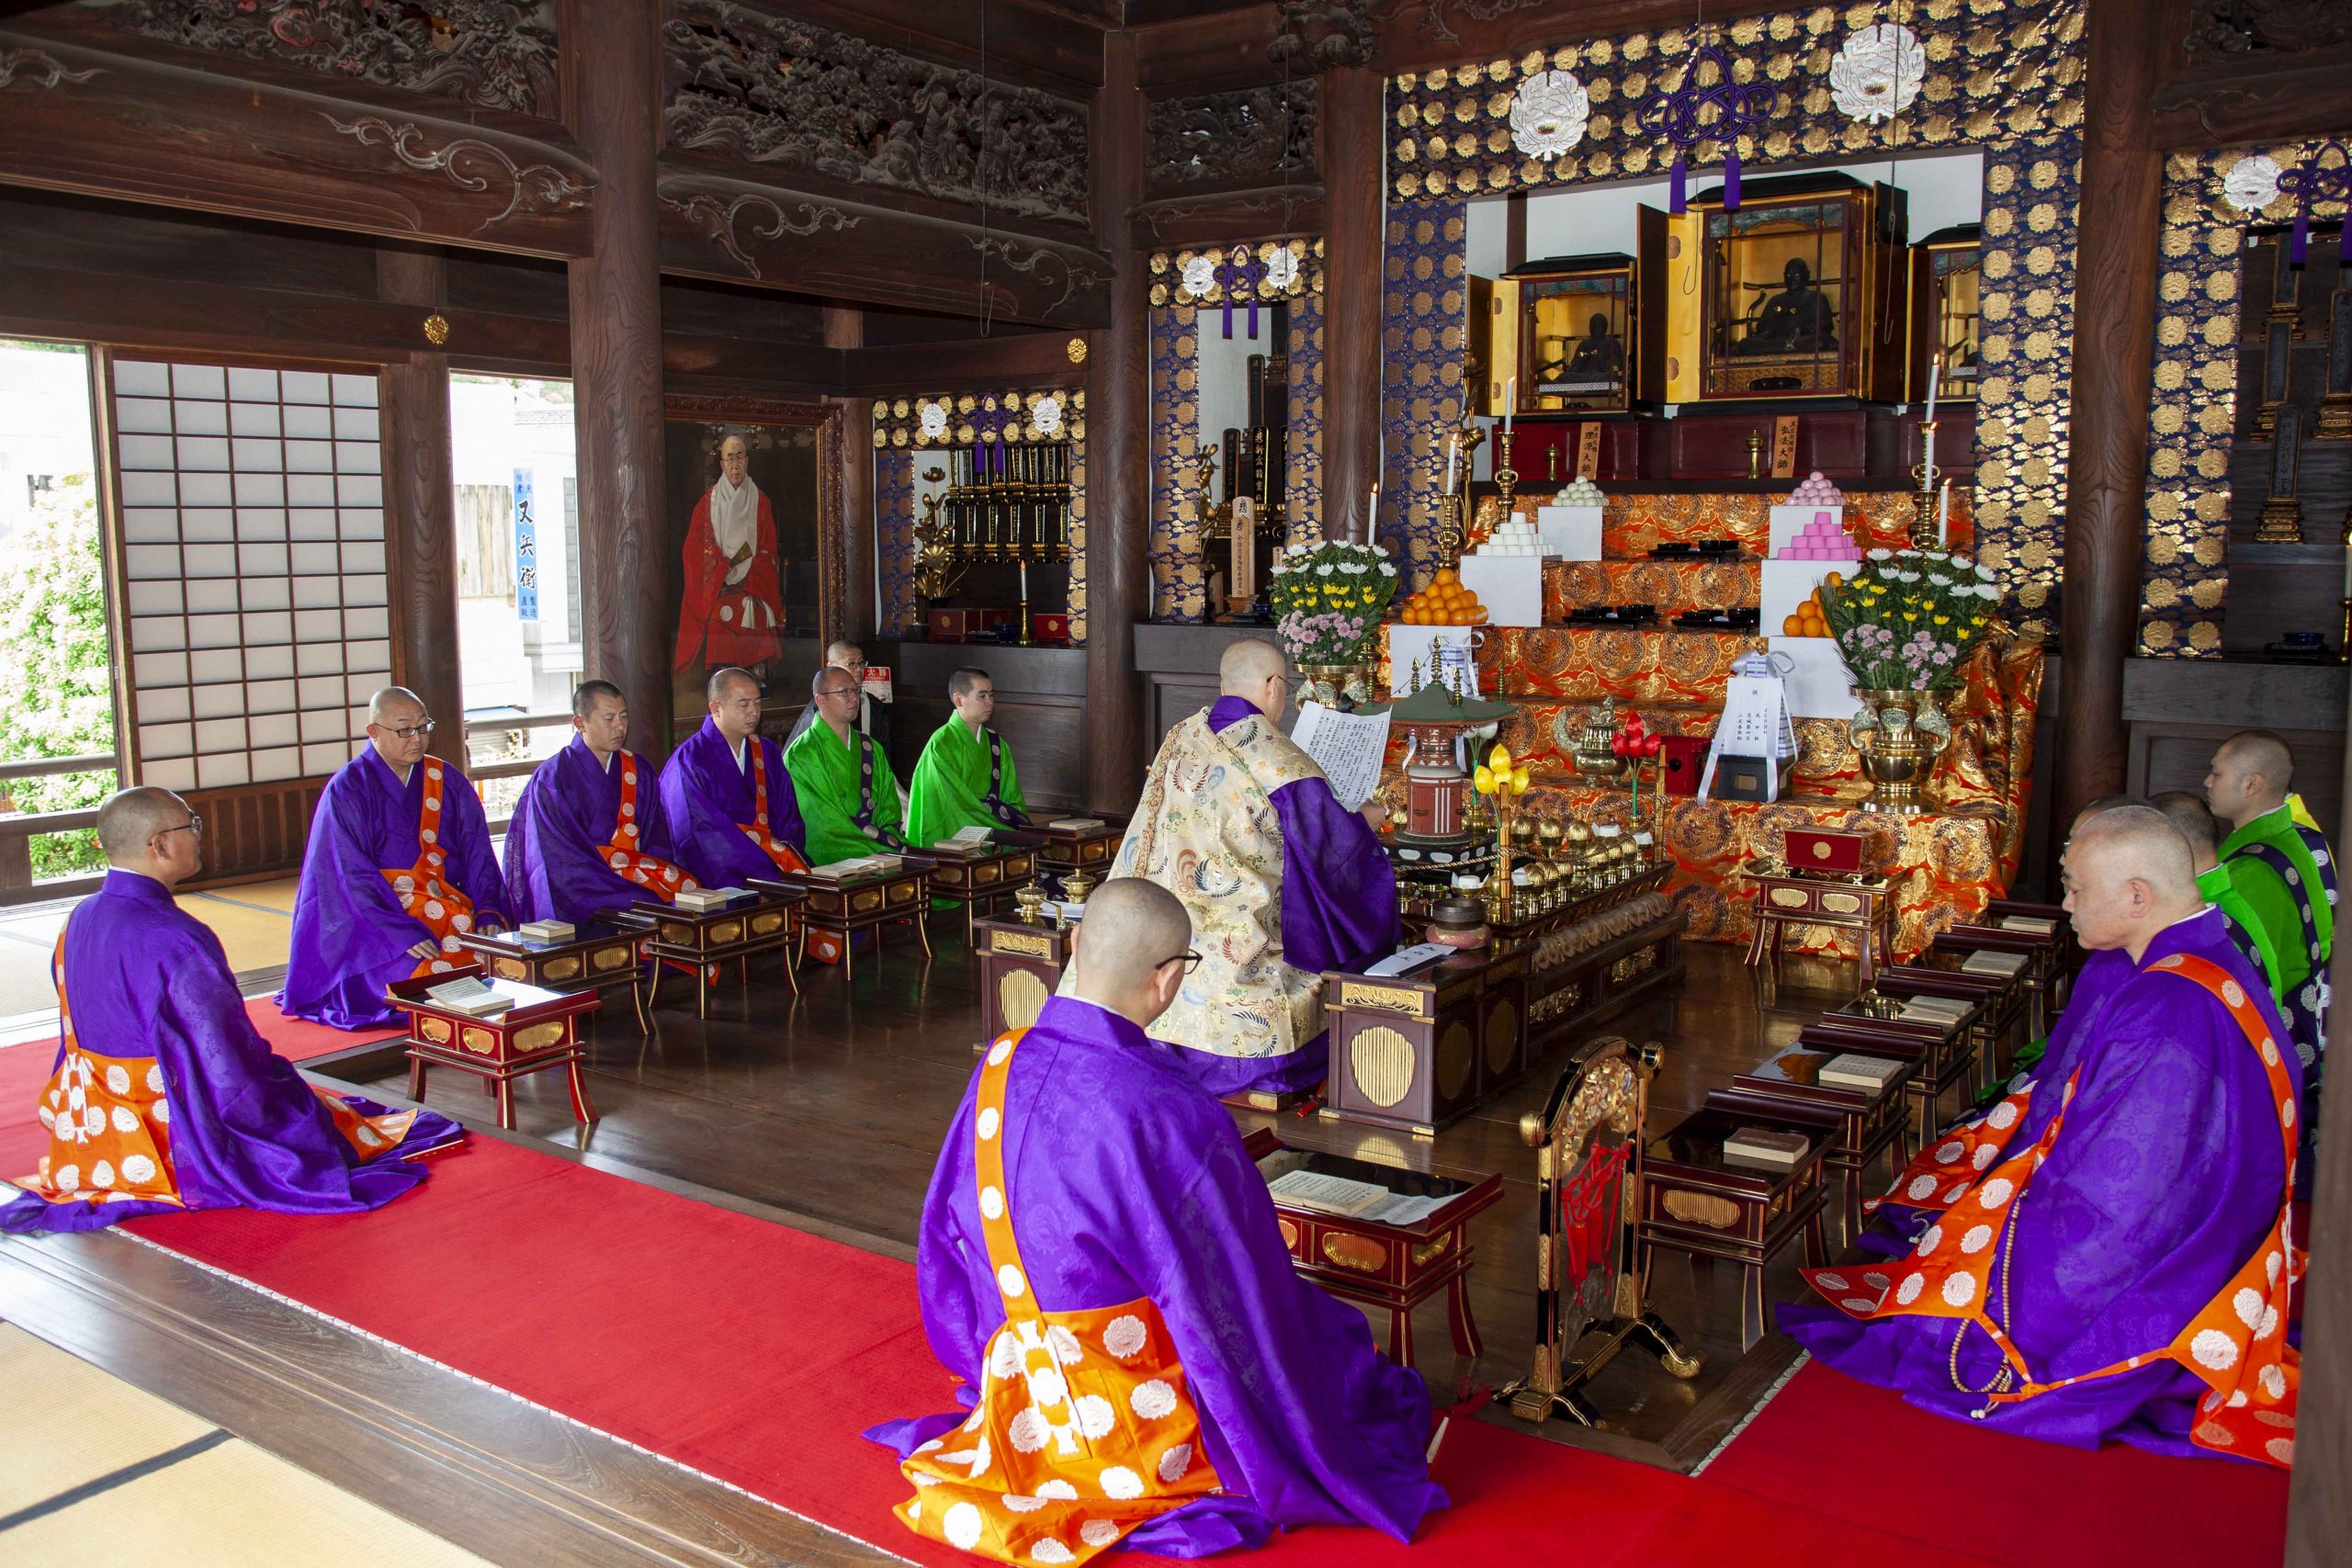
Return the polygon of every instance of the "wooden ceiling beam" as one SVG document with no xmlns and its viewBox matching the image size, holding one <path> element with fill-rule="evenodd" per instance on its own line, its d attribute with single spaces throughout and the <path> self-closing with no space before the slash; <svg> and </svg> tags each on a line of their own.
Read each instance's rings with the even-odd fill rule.
<svg viewBox="0 0 2352 1568">
<path fill-rule="evenodd" d="M 0 30 L 0 182 L 385 236 L 555 257 L 582 254 L 596 179 L 576 150 L 558 138 L 533 140 L 473 125 L 158 64 L 133 55 L 96 51 Z"/>
<path fill-rule="evenodd" d="M 913 395 L 1051 386 L 1083 387 L 1086 367 L 1070 361 L 1068 353 L 1069 334 L 1057 332 L 1028 332 L 992 337 L 845 350 L 842 391 L 854 396 Z"/>
<path fill-rule="evenodd" d="M 1100 252 L 1084 246 L 1047 242 L 766 186 L 665 164 L 661 177 L 663 272 L 779 288 L 831 299 L 1085 330 L 1107 322 L 1111 262 Z"/>
</svg>

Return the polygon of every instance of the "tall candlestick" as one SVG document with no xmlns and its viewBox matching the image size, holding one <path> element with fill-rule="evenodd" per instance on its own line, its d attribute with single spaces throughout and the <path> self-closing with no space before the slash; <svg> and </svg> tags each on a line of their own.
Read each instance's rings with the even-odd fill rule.
<svg viewBox="0 0 2352 1568">
<path fill-rule="evenodd" d="M 1930 376 L 1926 402 L 1924 420 L 1930 422 L 1934 421 L 1937 398 L 1939 382 L 1940 366 L 1939 362 L 1931 365 Z"/>
<path fill-rule="evenodd" d="M 1949 547 L 1948 530 L 1948 512 L 1951 491 L 1951 479 L 1947 477 L 1942 482 L 1937 510 L 1937 534 L 1939 547 Z"/>
</svg>

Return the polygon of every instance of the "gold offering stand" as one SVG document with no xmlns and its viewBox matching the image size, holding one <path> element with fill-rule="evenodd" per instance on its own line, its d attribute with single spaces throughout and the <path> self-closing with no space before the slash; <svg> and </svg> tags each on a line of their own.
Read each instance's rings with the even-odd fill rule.
<svg viewBox="0 0 2352 1568">
<path fill-rule="evenodd" d="M 1630 1340 L 1651 1351 L 1678 1380 L 1696 1377 L 1705 1364 L 1646 1303 L 1628 1216 L 1638 1209 L 1647 1089 L 1662 1056 L 1656 1043 L 1637 1048 L 1612 1035 L 1597 1040 L 1560 1076 L 1543 1112 L 1521 1118 L 1521 1140 L 1535 1151 L 1538 1188 L 1536 1269 L 1537 1339 L 1530 1375 L 1498 1391 L 1497 1398 L 1521 1420 L 1539 1423 L 1558 1413 L 1586 1427 L 1600 1427 L 1601 1416 L 1582 1392 Z"/>
<path fill-rule="evenodd" d="M 1468 524 L 1465 506 L 1475 452 L 1486 438 L 1485 430 L 1473 424 L 1447 429 L 1443 442 L 1451 481 L 1442 481 L 1438 512 L 1438 545 L 1440 568 L 1449 570 L 1458 569 L 1460 556 L 1466 546 Z"/>
</svg>

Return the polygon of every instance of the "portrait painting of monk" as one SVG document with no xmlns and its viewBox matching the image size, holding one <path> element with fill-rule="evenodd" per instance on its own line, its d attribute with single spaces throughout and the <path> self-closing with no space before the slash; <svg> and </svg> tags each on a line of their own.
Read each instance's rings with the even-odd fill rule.
<svg viewBox="0 0 2352 1568">
<path fill-rule="evenodd" d="M 678 521 L 679 599 L 673 661 L 673 686 L 699 708 L 703 682 L 711 670 L 735 665 L 760 673 L 779 656 L 786 637 L 816 635 L 816 457 L 814 432 L 805 427 L 673 418 L 668 424 L 665 484 L 671 515 Z"/>
</svg>

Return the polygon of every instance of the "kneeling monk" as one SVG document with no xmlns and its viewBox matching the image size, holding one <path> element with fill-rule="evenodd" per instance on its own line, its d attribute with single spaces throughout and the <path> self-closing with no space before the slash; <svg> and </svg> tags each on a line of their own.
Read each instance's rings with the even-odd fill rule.
<svg viewBox="0 0 2352 1568">
<path fill-rule="evenodd" d="M 966 1384 L 972 1408 L 888 1424 L 866 1434 L 899 1452 L 915 1492 L 896 1512 L 917 1533 L 1007 1562 L 1082 1562 L 1112 1546 L 1184 1558 L 1262 1543 L 1274 1529 L 1317 1523 L 1372 1525 L 1403 1540 L 1446 1496 L 1428 1477 L 1429 1395 L 1419 1374 L 1379 1356 L 1362 1315 L 1295 1274 L 1266 1187 L 1226 1111 L 1144 1028 L 1168 1006 L 1193 955 L 1183 907 L 1163 890 L 1132 877 L 1104 883 L 1075 934 L 1069 980 L 1029 1029 L 997 1040 L 978 1069 L 946 1137 L 923 1209 L 917 1271 L 927 1337 L 937 1358 Z"/>
<path fill-rule="evenodd" d="M 947 686 L 953 712 L 925 745 L 910 782 L 906 838 L 917 849 L 928 848 L 968 827 L 1018 829 L 1027 825 L 1026 806 L 1010 749 L 990 724 L 994 708 L 993 681 L 988 671 L 967 666 L 953 672 Z"/>
<path fill-rule="evenodd" d="M 650 897 L 668 904 L 680 890 L 698 886 L 679 865 L 652 768 L 643 758 L 625 748 L 629 712 L 618 688 L 604 681 L 584 682 L 573 694 L 575 738 L 534 772 L 515 805 L 504 845 L 507 902 L 518 919 L 554 919 L 578 925 L 610 910 L 632 908 Z"/>
<path fill-rule="evenodd" d="M 1905 1171 L 1886 1203 L 1930 1221 L 1903 1258 L 1804 1272 L 1832 1305 L 1788 1308 L 1781 1325 L 1828 1364 L 1931 1410 L 2052 1441 L 2093 1448 L 2110 1437 L 2166 1452 L 2215 1451 L 2282 1466 L 2291 1463 L 2299 1357 L 2285 1340 L 2293 1258 L 2287 1222 L 2299 1113 L 2300 1068 L 2279 1012 L 2198 891 L 2186 840 L 2158 811 L 2130 805 L 2107 811 L 2078 827 L 2064 856 L 2066 905 L 2084 946 L 2119 950 L 2132 964 L 2083 1021 L 2064 1060 L 1936 1142 Z"/>
<path fill-rule="evenodd" d="M 424 1179 L 424 1171 L 406 1158 L 458 1141 L 461 1130 L 429 1111 L 397 1111 L 312 1088 L 255 1032 L 217 937 L 175 904 L 171 890 L 200 865 L 199 821 L 175 794 L 137 787 L 115 794 L 99 809 L 96 834 L 111 866 L 101 890 L 74 910 L 59 941 L 53 973 L 61 1015 L 61 1053 L 37 1111 L 51 1136 L 37 1175 L 17 1179 L 25 1193 L 0 1210 L 0 1230 L 84 1230 L 137 1215 L 182 1209 L 243 1206 L 290 1213 L 341 1213 L 377 1208 Z"/>
<path fill-rule="evenodd" d="M 1369 823 L 1379 817 L 1376 805 L 1361 816 L 1339 805 L 1319 766 L 1278 728 L 1291 685 L 1280 649 L 1254 638 L 1229 645 L 1221 660 L 1218 702 L 1172 729 L 1155 760 L 1112 874 L 1143 876 L 1177 894 L 1190 916 L 1203 958 L 1150 1032 L 1184 1048 L 1182 1056 L 1215 1095 L 1310 1090 L 1323 1079 L 1328 1059 L 1319 977 L 1325 970 L 1357 969 L 1394 949 L 1400 919 L 1394 873 Z"/>
<path fill-rule="evenodd" d="M 346 1030 L 392 1023 L 402 1018 L 384 998 L 387 984 L 461 964 L 460 933 L 505 927 L 504 890 L 480 799 L 460 771 L 426 751 L 435 725 L 413 692 L 387 686 L 371 698 L 367 733 L 370 747 L 330 779 L 314 813 L 299 883 L 287 979 L 277 1000 L 285 1014 Z"/>
<path fill-rule="evenodd" d="M 744 670 L 729 668 L 714 671 L 707 683 L 708 717 L 665 761 L 660 778 L 660 801 L 684 869 L 707 886 L 741 886 L 748 877 L 774 878 L 783 873 L 805 869 L 803 825 L 795 788 L 775 742 L 759 734 L 761 694 L 758 682 Z"/>
</svg>

